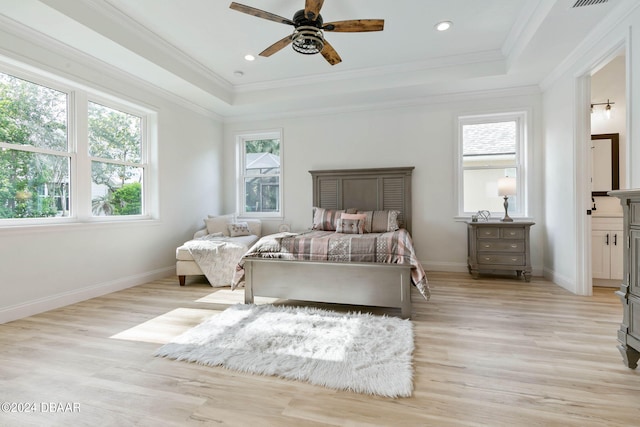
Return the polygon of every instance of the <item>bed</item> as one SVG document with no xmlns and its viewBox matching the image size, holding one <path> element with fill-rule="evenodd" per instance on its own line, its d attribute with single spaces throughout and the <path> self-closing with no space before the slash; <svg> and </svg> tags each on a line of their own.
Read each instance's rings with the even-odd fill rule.
<svg viewBox="0 0 640 427">
<path fill-rule="evenodd" d="M 313 230 L 302 233 L 280 233 L 264 237 L 245 254 L 238 265 L 232 287 L 245 285 L 245 303 L 253 303 L 255 296 L 259 296 L 318 302 L 399 308 L 403 318 L 411 318 L 411 286 L 415 285 L 426 299 L 429 295 L 426 275 L 416 258 L 411 239 L 411 178 L 413 167 L 327 170 L 310 171 L 312 178 L 312 195 L 315 222 L 318 209 L 333 213 L 342 211 L 356 215 L 372 212 L 395 212 L 394 216 L 401 229 L 382 233 L 344 234 L 329 230 Z M 393 246 L 401 249 L 399 255 L 388 256 L 375 251 L 382 246 Z M 321 255 L 306 253 L 295 248 L 308 248 L 314 246 L 322 248 Z M 355 254 L 339 247 L 346 241 L 359 248 Z M 375 238 L 374 243 L 365 242 L 365 236 Z M 352 225 L 357 221 L 342 221 L 342 224 Z M 388 257 L 385 263 L 375 259 Z M 321 240 L 330 238 L 331 233 L 336 240 Z M 373 253 L 367 252 L 366 247 L 372 248 Z M 272 249 L 267 250 L 261 244 Z"/>
</svg>

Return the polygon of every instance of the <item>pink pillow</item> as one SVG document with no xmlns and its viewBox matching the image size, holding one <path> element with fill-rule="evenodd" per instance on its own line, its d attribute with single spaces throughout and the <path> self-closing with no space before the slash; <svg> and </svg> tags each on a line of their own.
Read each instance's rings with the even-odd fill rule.
<svg viewBox="0 0 640 427">
<path fill-rule="evenodd" d="M 352 214 L 342 213 L 339 220 L 337 222 L 336 233 L 353 234 L 364 234 L 364 222 L 367 215 L 359 214 Z"/>
<path fill-rule="evenodd" d="M 342 213 L 341 215 L 341 219 L 354 220 L 360 220 L 364 221 L 366 218 L 366 214 L 356 214 Z"/>
</svg>

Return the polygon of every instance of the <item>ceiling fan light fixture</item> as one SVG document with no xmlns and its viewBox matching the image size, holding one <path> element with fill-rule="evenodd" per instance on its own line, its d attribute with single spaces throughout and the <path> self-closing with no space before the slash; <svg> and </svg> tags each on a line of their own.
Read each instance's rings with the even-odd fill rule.
<svg viewBox="0 0 640 427">
<path fill-rule="evenodd" d="M 310 26 L 298 26 L 294 32 L 292 38 L 292 47 L 296 52 L 309 55 L 316 54 L 322 51 L 324 47 L 324 41 L 322 31 L 316 27 Z"/>
<path fill-rule="evenodd" d="M 451 28 L 452 24 L 452 22 L 450 21 L 441 21 L 435 25 L 436 30 L 439 31 L 445 31 Z"/>
</svg>

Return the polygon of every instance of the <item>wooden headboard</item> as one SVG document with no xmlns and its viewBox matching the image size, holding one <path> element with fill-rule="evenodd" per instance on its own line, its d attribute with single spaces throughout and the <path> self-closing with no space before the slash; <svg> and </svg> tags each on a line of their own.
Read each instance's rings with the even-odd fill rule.
<svg viewBox="0 0 640 427">
<path fill-rule="evenodd" d="M 342 209 L 355 208 L 361 210 L 396 210 L 400 211 L 398 219 L 401 225 L 411 233 L 411 178 L 414 167 L 397 167 L 389 168 L 318 170 L 309 171 L 312 177 L 313 206 L 328 209 Z"/>
</svg>

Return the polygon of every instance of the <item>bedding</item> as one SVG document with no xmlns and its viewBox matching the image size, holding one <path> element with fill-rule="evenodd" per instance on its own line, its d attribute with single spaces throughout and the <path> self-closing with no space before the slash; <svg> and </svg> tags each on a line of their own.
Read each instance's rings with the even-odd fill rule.
<svg viewBox="0 0 640 427">
<path fill-rule="evenodd" d="M 243 263 L 245 258 L 276 258 L 290 260 L 301 260 L 343 262 L 362 262 L 411 264 L 411 277 L 413 285 L 418 289 L 425 299 L 429 299 L 429 290 L 425 272 L 415 255 L 412 241 L 409 232 L 403 228 L 394 231 L 382 233 L 348 234 L 319 230 L 313 230 L 302 233 L 279 233 L 262 237 L 242 258 L 238 264 L 232 285 L 232 290 L 240 285 L 244 279 Z"/>
<path fill-rule="evenodd" d="M 200 238 L 188 241 L 182 246 L 177 249 L 177 258 L 178 260 L 191 258 L 198 266 L 209 282 L 211 286 L 217 287 L 222 286 L 230 286 L 234 277 L 234 267 L 242 257 L 245 252 L 258 240 L 258 236 L 252 235 L 244 235 L 236 237 L 228 237 L 219 231 L 218 233 L 210 234 Z M 187 251 L 189 256 L 182 255 L 183 251 Z"/>
</svg>

